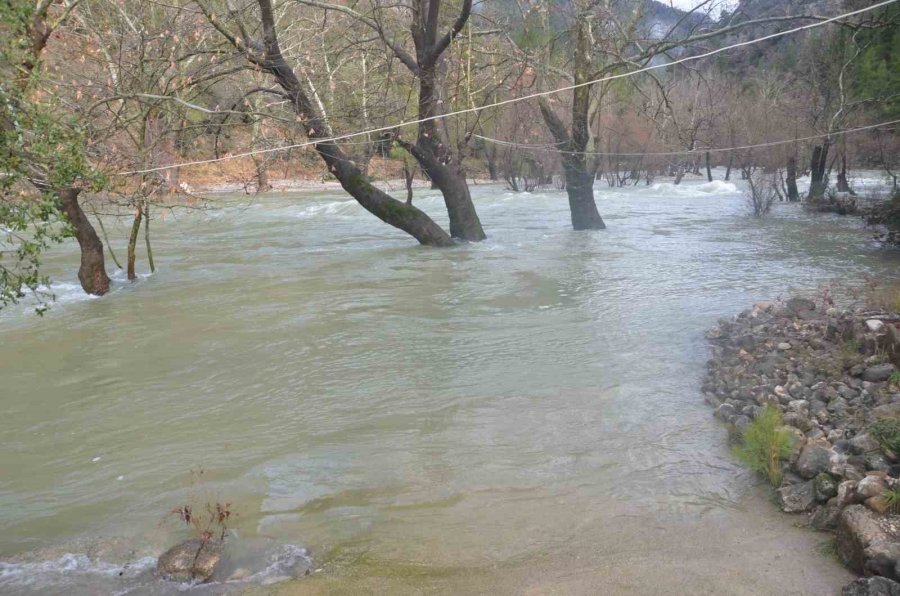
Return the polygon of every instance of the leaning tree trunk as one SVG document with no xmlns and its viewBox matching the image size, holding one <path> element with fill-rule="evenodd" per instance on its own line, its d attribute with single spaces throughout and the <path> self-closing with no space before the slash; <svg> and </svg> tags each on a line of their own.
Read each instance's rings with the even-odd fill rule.
<svg viewBox="0 0 900 596">
<path fill-rule="evenodd" d="M 78 202 L 79 189 L 71 188 L 64 188 L 57 193 L 61 208 L 73 229 L 81 250 L 81 262 L 78 277 L 82 287 L 86 293 L 94 295 L 104 295 L 109 291 L 110 280 L 105 270 L 104 252 L 102 243 Z"/>
<path fill-rule="evenodd" d="M 275 25 L 274 9 L 271 0 L 258 0 L 263 28 L 263 46 L 244 52 L 251 62 L 273 76 L 284 91 L 310 139 L 316 142 L 315 149 L 343 188 L 365 209 L 383 221 L 411 235 L 423 245 L 438 246 L 449 246 L 454 244 L 452 238 L 426 214 L 417 208 L 399 201 L 372 185 L 357 167 L 348 159 L 336 142 L 328 140 L 332 135 L 324 112 L 311 101 L 308 94 L 281 52 Z M 215 18 L 210 13 L 206 17 L 216 26 Z M 240 48 L 244 42 L 235 40 L 233 44 Z"/>
<path fill-rule="evenodd" d="M 731 152 L 727 165 L 726 172 L 724 178 L 725 181 L 730 181 L 730 178 L 734 160 L 734 156 Z"/>
<path fill-rule="evenodd" d="M 798 191 L 796 179 L 797 175 L 797 161 L 795 157 L 791 157 L 787 159 L 786 170 L 786 184 L 788 201 L 792 202 L 796 202 L 800 200 L 800 196 Z"/>
</svg>

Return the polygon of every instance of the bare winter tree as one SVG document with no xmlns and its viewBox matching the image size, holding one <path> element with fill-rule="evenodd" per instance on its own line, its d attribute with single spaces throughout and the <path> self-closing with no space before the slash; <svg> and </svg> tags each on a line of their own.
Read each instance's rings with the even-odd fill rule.
<svg viewBox="0 0 900 596">
<path fill-rule="evenodd" d="M 763 217 L 769 213 L 778 196 L 778 182 L 776 174 L 766 173 L 761 170 L 757 170 L 750 175 L 747 179 L 748 189 L 744 192 L 753 217 Z"/>
<path fill-rule="evenodd" d="M 538 48 L 532 48 L 514 44 L 522 58 L 540 72 L 546 87 L 562 79 L 572 87 L 568 115 L 561 115 L 556 106 L 562 103 L 543 96 L 540 100 L 541 113 L 558 147 L 565 175 L 573 228 L 580 230 L 602 229 L 606 226 L 596 207 L 593 190 L 594 164 L 588 157 L 594 143 L 592 123 L 599 113 L 605 86 L 598 82 L 609 76 L 643 68 L 658 60 L 669 60 L 671 53 L 727 36 L 748 27 L 806 17 L 774 17 L 728 23 L 710 28 L 708 19 L 696 17 L 713 6 L 712 0 L 701 1 L 693 10 L 683 13 L 676 23 L 661 34 L 642 25 L 642 18 L 650 3 L 644 0 L 624 5 L 610 0 L 575 0 L 570 5 L 567 35 L 561 39 L 552 37 Z M 554 10 L 552 2 L 539 0 L 529 3 L 522 0 L 523 14 L 538 11 L 545 16 L 540 24 L 545 31 L 548 27 L 549 16 Z"/>
<path fill-rule="evenodd" d="M 246 7 L 241 11 L 226 9 L 225 17 L 213 10 L 212 4 L 198 0 L 197 4 L 220 35 L 252 65 L 269 74 L 279 86 L 279 92 L 290 104 L 308 137 L 316 142 L 315 149 L 342 187 L 366 209 L 383 221 L 406 232 L 425 245 L 446 246 L 453 244 L 451 237 L 427 215 L 416 207 L 397 200 L 374 186 L 345 154 L 336 141 L 330 140 L 334 135 L 322 103 L 314 101 L 311 92 L 297 76 L 281 51 L 273 3 L 269 0 L 258 0 L 255 12 Z"/>
<path fill-rule="evenodd" d="M 450 236 L 471 241 L 480 241 L 486 237 L 470 195 L 462 158 L 463 149 L 454 150 L 444 127 L 439 125 L 438 119 L 445 111 L 446 94 L 442 92 L 445 66 L 444 54 L 466 25 L 471 15 L 473 0 L 462 0 L 461 7 L 447 30 L 441 34 L 442 13 L 442 0 L 413 0 L 403 8 L 373 0 L 369 14 L 341 5 L 312 0 L 299 0 L 302 4 L 350 15 L 376 33 L 384 44 L 418 81 L 418 105 L 417 116 L 420 121 L 415 144 L 398 137 L 396 141 L 414 157 L 443 195 L 449 218 Z M 401 15 L 408 18 L 406 25 L 410 32 L 414 51 L 408 51 L 398 35 L 393 34 L 392 27 Z"/>
</svg>

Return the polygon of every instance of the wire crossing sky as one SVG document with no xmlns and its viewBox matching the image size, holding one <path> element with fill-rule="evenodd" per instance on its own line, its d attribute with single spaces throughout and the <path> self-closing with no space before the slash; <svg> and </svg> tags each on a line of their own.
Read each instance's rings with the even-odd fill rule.
<svg viewBox="0 0 900 596">
<path fill-rule="evenodd" d="M 493 103 L 455 111 L 440 115 L 426 118 L 401 122 L 396 124 L 279 147 L 257 150 L 208 159 L 172 164 L 145 169 L 121 172 L 117 175 L 125 176 L 149 173 L 182 167 L 214 163 L 269 153 L 324 144 L 376 133 L 391 131 L 400 128 L 449 117 L 478 112 L 540 97 L 544 97 L 586 86 L 608 81 L 626 78 L 648 72 L 702 59 L 737 48 L 746 46 L 812 29 L 893 4 L 899 0 L 884 0 L 879 3 L 809 24 L 778 32 L 715 49 L 704 53 L 685 57 L 668 62 L 648 66 L 621 74 L 611 75 L 580 83 L 509 99 Z M 782 144 L 796 141 L 792 139 L 776 142 Z"/>
<path fill-rule="evenodd" d="M 642 156 L 673 156 L 728 152 L 775 146 L 800 142 L 834 136 L 838 136 L 900 124 L 900 119 L 887 122 L 847 129 L 805 137 L 748 145 L 724 148 L 715 148 L 662 152 L 643 152 L 621 153 L 599 152 L 577 152 L 562 150 L 551 145 L 532 145 L 500 140 L 473 134 L 474 137 L 493 143 L 506 146 L 512 146 L 528 150 L 547 151 L 558 153 L 595 156 L 637 157 Z"/>
</svg>

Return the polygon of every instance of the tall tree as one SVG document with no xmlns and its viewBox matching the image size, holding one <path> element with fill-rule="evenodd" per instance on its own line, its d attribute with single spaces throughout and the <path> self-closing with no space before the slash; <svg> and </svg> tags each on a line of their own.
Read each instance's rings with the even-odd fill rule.
<svg viewBox="0 0 900 596">
<path fill-rule="evenodd" d="M 314 0 L 299 0 L 302 4 L 348 14 L 377 33 L 385 45 L 418 81 L 418 107 L 417 116 L 420 121 L 415 144 L 398 137 L 397 142 L 413 155 L 443 195 L 448 215 L 451 236 L 470 241 L 480 241 L 486 237 L 469 192 L 463 160 L 463 147 L 455 151 L 443 127 L 439 125 L 438 119 L 444 112 L 443 75 L 444 53 L 467 24 L 472 10 L 472 0 L 463 0 L 459 12 L 448 29 L 441 35 L 441 0 L 414 0 L 407 6 L 410 16 L 408 24 L 415 52 L 411 53 L 392 35 L 381 13 L 387 10 L 396 12 L 393 4 L 381 7 L 379 0 L 374 0 L 372 17 L 348 7 Z"/>
<path fill-rule="evenodd" d="M 97 189 L 102 179 L 91 167 L 85 154 L 83 138 L 77 121 L 49 94 L 42 91 L 42 55 L 51 37 L 78 6 L 80 0 L 39 0 L 33 3 L 0 3 L 0 70 L 6 73 L 10 86 L 0 85 L 0 125 L 4 196 L 2 212 L 8 230 L 13 230 L 18 257 L 13 269 L 2 268 L 2 303 L 21 298 L 23 287 L 36 289 L 40 280 L 38 254 L 48 240 L 60 237 L 43 225 L 58 217 L 67 223 L 81 250 L 81 262 L 78 275 L 82 288 L 89 294 L 102 295 L 109 291 L 110 281 L 105 269 L 103 245 L 79 203 L 79 196 L 85 188 Z M 28 184 L 44 198 L 30 197 L 19 183 Z M 39 231 L 32 237 L 17 233 L 35 225 Z M 20 193 L 8 194 L 18 189 Z"/>
<path fill-rule="evenodd" d="M 253 38 L 243 16 L 230 10 L 227 18 L 220 18 L 205 1 L 198 0 L 197 4 L 217 31 L 254 66 L 271 75 L 280 87 L 283 98 L 289 102 L 309 138 L 316 141 L 315 148 L 331 173 L 336 177 L 343 187 L 360 205 L 383 221 L 406 232 L 425 245 L 448 246 L 453 244 L 451 237 L 427 215 L 416 207 L 397 200 L 373 185 L 344 153 L 338 144 L 331 139 L 334 135 L 321 103 L 312 101 L 310 93 L 297 76 L 283 55 L 279 40 L 274 9 L 271 0 L 258 0 L 257 25 L 256 29 L 262 39 Z"/>
</svg>

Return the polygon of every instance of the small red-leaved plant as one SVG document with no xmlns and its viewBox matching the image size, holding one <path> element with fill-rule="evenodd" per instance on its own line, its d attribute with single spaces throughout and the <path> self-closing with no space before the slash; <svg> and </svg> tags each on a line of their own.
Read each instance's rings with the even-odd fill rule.
<svg viewBox="0 0 900 596">
<path fill-rule="evenodd" d="M 223 541 L 227 533 L 229 520 L 236 515 L 231 508 L 231 503 L 223 503 L 215 498 L 206 499 L 205 505 L 200 510 L 192 504 L 185 504 L 171 510 L 169 514 L 177 517 L 181 522 L 195 531 L 199 539 L 204 543 L 214 540 Z M 191 471 L 192 477 L 192 485 L 196 486 L 202 478 L 204 472 L 202 469 L 198 471 Z"/>
</svg>

